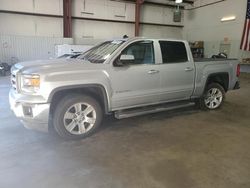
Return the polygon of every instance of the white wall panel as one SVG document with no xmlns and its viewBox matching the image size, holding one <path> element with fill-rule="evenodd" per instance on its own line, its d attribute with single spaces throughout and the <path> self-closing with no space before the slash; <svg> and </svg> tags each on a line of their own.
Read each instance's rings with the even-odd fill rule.
<svg viewBox="0 0 250 188">
<path fill-rule="evenodd" d="M 0 34 L 21 35 L 35 35 L 35 30 L 33 17 L 29 16 L 25 16 L 19 15 L 10 14 L 0 13 Z"/>
<path fill-rule="evenodd" d="M 129 3 L 127 3 L 126 6 L 126 10 L 125 13 L 127 22 L 128 21 L 134 21 L 135 19 L 135 4 Z"/>
<path fill-rule="evenodd" d="M 103 19 L 117 20 L 134 21 L 134 18 L 135 4 L 131 3 L 118 2 L 114 1 L 106 0 L 74 0 L 72 3 L 72 15 L 78 17 L 94 18 Z M 124 16 L 125 17 L 120 17 L 120 16 Z"/>
<path fill-rule="evenodd" d="M 79 38 L 75 37 L 73 40 L 73 43 L 77 45 L 92 45 L 92 46 L 105 41 L 104 39 L 100 39 L 94 38 L 95 39 L 91 38 Z"/>
<path fill-rule="evenodd" d="M 129 3 L 119 2 L 107 0 L 74 0 L 73 3 L 73 16 L 82 17 L 94 18 L 115 20 L 134 21 L 135 17 L 135 3 Z M 89 21 L 85 20 L 73 20 L 73 36 L 79 38 L 96 38 L 103 39 L 116 37 L 120 37 L 126 34 L 130 36 L 134 36 L 134 25 L 132 24 L 117 23 Z M 163 24 L 168 24 L 183 25 L 183 22 L 179 23 L 173 23 L 173 13 L 174 9 L 172 8 L 157 6 L 143 5 L 141 16 L 142 22 L 156 23 Z M 147 26 L 142 25 L 141 34 L 142 36 L 165 37 L 182 38 L 182 28 L 176 28 L 160 26 Z M 82 12 L 94 13 L 92 14 L 83 14 Z"/>
<path fill-rule="evenodd" d="M 22 11 L 31 12 L 33 12 L 34 8 L 34 5 L 33 0 L 0 0 L 0 8 L 3 10 Z"/>
<path fill-rule="evenodd" d="M 106 17 L 105 13 L 105 1 L 97 0 L 76 0 L 72 1 L 72 16 L 82 17 L 99 18 L 104 18 Z M 86 14 L 89 13 L 91 14 Z"/>
<path fill-rule="evenodd" d="M 36 17 L 35 20 L 36 33 L 34 34 L 37 36 L 45 36 L 58 37 L 62 37 L 63 35 L 63 20 L 59 18 L 49 18 L 49 19 L 45 17 Z"/>
<path fill-rule="evenodd" d="M 102 39 L 113 38 L 122 37 L 125 33 L 129 36 L 134 36 L 134 25 L 132 24 L 117 23 L 107 22 L 94 21 L 84 20 L 73 20 L 73 36 L 77 38 L 93 38 Z"/>
<path fill-rule="evenodd" d="M 72 16 L 78 16 L 76 17 L 82 16 L 82 13 L 80 12 L 83 12 L 85 8 L 84 1 L 82 0 L 76 0 L 72 1 Z"/>
<path fill-rule="evenodd" d="M 107 4 L 107 16 L 109 19 L 113 19 L 126 20 L 126 3 L 122 2 L 108 1 Z"/>
<path fill-rule="evenodd" d="M 45 14 L 62 15 L 63 13 L 63 0 L 34 0 L 34 12 L 39 13 Z M 19 0 L 22 1 L 24 0 Z"/>
<path fill-rule="evenodd" d="M 12 14 L 0 13 L 0 34 L 9 35 L 14 35 L 35 36 L 51 36 L 62 37 L 63 30 L 62 23 L 63 25 L 63 20 L 59 18 L 53 18 L 41 17 L 24 15 Z"/>
<path fill-rule="evenodd" d="M 33 12 L 38 13 L 49 14 L 62 15 L 62 9 L 63 11 L 62 2 L 64 0 L 0 0 L 0 9 L 3 10 L 19 11 L 24 12 Z"/>
<path fill-rule="evenodd" d="M 15 14 L 0 13 L 0 61 L 3 60 L 9 61 L 13 57 L 22 60 L 42 59 L 50 57 L 54 55 L 54 47 L 55 43 L 59 44 L 66 43 L 87 44 L 94 44 L 108 38 L 119 38 L 126 34 L 131 37 L 134 36 L 134 24 L 124 23 L 94 21 L 77 19 L 73 19 L 72 26 L 73 38 L 66 41 L 62 38 L 63 34 L 63 19 L 61 18 L 34 16 Z M 134 21 L 135 17 L 135 3 L 104 0 L 72 0 L 72 16 L 81 17 L 125 21 Z M 0 0 L 0 9 L 5 10 L 57 15 L 62 15 L 63 11 L 63 0 Z M 177 24 L 172 22 L 173 16 L 173 9 L 159 6 L 143 5 L 142 14 L 142 21 L 163 24 Z M 141 25 L 141 35 L 145 36 L 154 37 L 182 38 L 182 28 L 177 28 L 147 25 Z M 82 12 L 88 12 L 94 14 L 85 14 Z M 178 24 L 183 24 L 182 22 Z"/>
<path fill-rule="evenodd" d="M 18 36 L 14 36 L 0 35 L 0 61 L 6 62 L 10 62 L 14 63 L 17 61 L 23 61 L 41 59 L 47 59 L 55 56 L 55 46 L 59 44 L 72 44 L 74 40 L 70 39 L 63 38 L 41 37 L 36 37 Z"/>
<path fill-rule="evenodd" d="M 63 23 L 62 18 L 41 17 L 13 14 L 9 14 L 1 13 L 0 22 L 0 34 L 11 35 L 41 36 L 63 37 Z M 84 17 L 101 19 L 105 19 L 125 21 L 134 21 L 135 17 L 135 4 L 116 1 L 104 0 L 74 0 L 72 3 L 72 15 L 78 17 Z M 73 20 L 73 37 L 82 38 L 88 37 L 93 38 L 97 37 L 102 39 L 121 36 L 125 34 L 130 36 L 134 36 L 134 24 L 89 21 L 85 20 Z M 63 10 L 62 0 L 6 0 L 0 0 L 1 9 L 6 10 L 20 11 L 47 14 L 62 15 L 62 8 Z M 172 22 L 173 16 L 173 8 L 162 7 L 160 6 L 143 5 L 141 18 L 143 22 L 149 22 L 163 24 L 177 24 Z M 143 34 L 158 36 L 157 33 L 164 34 L 169 27 L 158 27 L 152 26 L 152 29 L 147 29 Z M 92 13 L 94 14 L 84 14 L 84 12 Z M 154 30 L 152 34 L 148 32 Z M 180 27 L 176 30 L 182 30 Z M 161 31 L 155 31 L 156 29 Z M 170 28 L 170 33 L 172 33 Z"/>
<path fill-rule="evenodd" d="M 142 25 L 141 28 L 141 35 L 145 37 L 160 38 L 165 38 L 182 39 L 183 37 L 183 33 L 182 28 L 170 27 L 155 26 L 149 25 Z"/>
<path fill-rule="evenodd" d="M 104 12 L 99 10 L 105 6 L 105 1 L 103 0 L 82 0 L 84 7 L 83 6 L 83 11 L 84 11 L 97 14 L 102 12 Z"/>
<path fill-rule="evenodd" d="M 141 15 L 141 19 L 144 23 L 145 22 L 153 23 L 166 24 L 183 25 L 183 10 L 182 13 L 182 21 L 180 22 L 173 22 L 173 15 L 175 8 L 164 7 L 160 6 L 144 5 L 142 11 Z"/>
</svg>

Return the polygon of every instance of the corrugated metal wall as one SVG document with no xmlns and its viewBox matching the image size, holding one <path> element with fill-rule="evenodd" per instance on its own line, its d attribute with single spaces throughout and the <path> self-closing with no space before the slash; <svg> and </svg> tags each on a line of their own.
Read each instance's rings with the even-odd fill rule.
<svg viewBox="0 0 250 188">
<path fill-rule="evenodd" d="M 55 46 L 59 44 L 73 44 L 73 39 L 71 38 L 46 37 L 40 37 L 16 36 L 0 35 L 0 62 L 15 63 L 18 61 L 24 61 L 42 59 L 47 59 L 51 58 L 55 56 Z"/>
</svg>

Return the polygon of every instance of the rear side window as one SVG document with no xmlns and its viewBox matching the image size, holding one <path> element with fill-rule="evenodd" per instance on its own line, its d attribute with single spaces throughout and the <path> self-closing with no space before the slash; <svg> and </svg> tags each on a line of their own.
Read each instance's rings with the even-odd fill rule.
<svg viewBox="0 0 250 188">
<path fill-rule="evenodd" d="M 188 61 L 188 59 L 185 44 L 183 42 L 167 41 L 159 41 L 161 49 L 162 57 L 163 64 L 164 63 L 179 63 Z"/>
</svg>

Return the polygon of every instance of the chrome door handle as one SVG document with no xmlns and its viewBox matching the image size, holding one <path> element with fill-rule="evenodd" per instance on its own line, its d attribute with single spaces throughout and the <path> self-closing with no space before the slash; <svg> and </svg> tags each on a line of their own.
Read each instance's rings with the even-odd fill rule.
<svg viewBox="0 0 250 188">
<path fill-rule="evenodd" d="M 193 68 L 191 67 L 187 67 L 186 66 L 185 71 L 193 71 Z"/>
<path fill-rule="evenodd" d="M 159 73 L 159 70 L 152 70 L 148 71 L 148 74 L 154 74 Z"/>
</svg>

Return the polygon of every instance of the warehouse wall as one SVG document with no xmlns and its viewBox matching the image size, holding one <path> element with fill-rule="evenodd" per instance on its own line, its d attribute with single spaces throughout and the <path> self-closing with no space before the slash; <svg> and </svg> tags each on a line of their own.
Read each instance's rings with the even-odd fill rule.
<svg viewBox="0 0 250 188">
<path fill-rule="evenodd" d="M 185 10 L 185 17 L 184 38 L 191 41 L 205 40 L 205 56 L 209 57 L 214 54 L 218 54 L 220 50 L 220 46 L 224 44 L 229 46 L 229 56 L 239 58 L 246 57 L 250 55 L 248 52 L 244 52 L 239 50 L 242 33 L 245 19 L 247 0 L 227 0 L 217 4 L 207 6 L 192 10 Z M 195 6 L 201 6 L 218 0 L 198 0 L 195 2 Z M 234 15 L 236 16 L 236 20 L 233 21 L 223 22 L 220 21 L 222 17 Z"/>
<path fill-rule="evenodd" d="M 55 46 L 59 44 L 73 44 L 73 40 L 69 38 L 47 37 L 34 37 L 26 36 L 0 35 L 0 45 L 1 43 L 0 52 L 0 61 L 6 62 L 12 64 L 16 63 L 20 61 L 32 60 L 43 59 L 53 58 L 55 53 Z"/>
<path fill-rule="evenodd" d="M 103 19 L 114 20 L 129 22 L 135 22 L 135 4 L 130 2 L 121 2 L 106 0 L 73 0 L 73 11 L 72 15 L 79 18 Z M 125 33 L 129 36 L 134 36 L 134 23 L 121 23 L 98 21 L 94 21 L 78 19 L 73 19 L 73 36 L 76 38 L 98 38 L 101 39 L 122 37 Z M 177 24 L 173 22 L 173 8 L 151 5 L 143 5 L 141 15 L 141 21 L 144 22 L 149 23 L 166 24 L 183 25 L 183 21 Z M 141 30 L 141 36 L 160 37 L 165 37 L 168 35 L 173 38 L 182 38 L 182 28 L 169 27 L 165 26 L 146 25 L 142 25 Z"/>
<path fill-rule="evenodd" d="M 11 35 L 34 36 L 41 36 L 58 37 L 62 37 L 63 29 L 63 22 L 61 18 L 45 17 L 32 16 L 16 14 L 12 14 L 0 13 L 0 34 L 5 35 Z M 15 11 L 33 13 L 47 14 L 56 15 L 62 15 L 62 0 L 0 0 L 0 10 Z"/>
<path fill-rule="evenodd" d="M 73 37 L 78 38 L 90 38 L 101 39 L 121 37 L 122 35 L 127 34 L 130 36 L 133 36 L 133 24 L 124 23 L 108 22 L 100 21 L 86 20 L 80 19 L 81 18 L 100 19 L 104 19 L 122 21 L 134 21 L 134 4 L 121 2 L 117 2 L 104 0 L 74 0 L 72 6 L 73 9 L 72 16 L 80 18 L 76 19 L 73 19 Z"/>
<path fill-rule="evenodd" d="M 59 18 L 51 18 L 34 16 L 24 15 L 14 14 L 0 13 L 0 34 L 3 35 L 25 36 L 36 36 L 57 37 L 62 37 L 63 33 L 63 20 Z"/>
<path fill-rule="evenodd" d="M 59 17 L 36 16 L 16 14 L 0 13 L 0 35 L 1 39 L 0 52 L 0 61 L 10 59 L 14 56 L 21 60 L 28 60 L 36 58 L 49 58 L 53 52 L 54 44 L 70 43 L 81 44 L 93 44 L 108 38 L 117 38 L 126 34 L 129 36 L 134 36 L 134 24 L 133 24 L 135 16 L 135 4 L 130 2 L 115 1 L 107 0 L 72 0 L 72 15 L 74 18 L 72 22 L 73 40 L 63 40 L 63 21 L 62 17 L 63 9 L 63 0 L 0 0 L 0 10 L 9 11 L 13 11 L 44 14 L 54 15 Z M 143 22 L 151 23 L 184 25 L 183 21 L 177 24 L 173 22 L 173 8 L 159 6 L 143 5 L 143 9 L 141 14 Z M 183 28 L 149 25 L 142 25 L 140 32 L 142 36 L 158 37 L 183 38 Z M 105 19 L 124 22 L 126 23 L 86 20 L 83 18 L 96 19 Z M 39 49 L 40 54 L 32 55 L 35 46 Z M 8 43 L 11 48 L 4 48 L 3 45 Z M 43 45 L 38 45 L 41 41 L 42 37 L 44 37 Z M 18 41 L 21 41 L 20 45 L 17 45 Z M 11 50 L 16 54 L 11 54 Z M 28 46 L 32 43 L 35 45 Z"/>
<path fill-rule="evenodd" d="M 128 2 L 104 0 L 74 0 L 72 5 L 73 11 L 72 13 L 75 18 L 73 21 L 73 38 L 69 40 L 63 38 L 63 22 L 62 17 L 63 0 L 0 0 L 0 10 L 18 11 L 23 12 L 46 14 L 54 15 L 60 17 L 51 17 L 14 14 L 0 13 L 0 35 L 1 39 L 0 48 L 0 61 L 16 58 L 22 60 L 28 60 L 36 58 L 47 58 L 52 57 L 55 44 L 71 43 L 80 44 L 94 44 L 108 38 L 118 38 L 125 34 L 132 36 L 134 35 L 134 23 L 124 23 L 86 20 L 83 18 L 96 19 L 105 19 L 124 22 L 134 22 L 135 12 L 135 4 Z M 173 16 L 173 8 L 151 5 L 143 5 L 141 16 L 142 22 L 150 23 L 163 24 L 185 25 L 184 29 L 182 28 L 142 24 L 140 32 L 142 36 L 186 39 L 190 41 L 205 40 L 205 55 L 208 57 L 219 52 L 221 44 L 225 44 L 230 46 L 230 57 L 236 57 L 240 58 L 250 56 L 250 52 L 244 52 L 239 50 L 245 15 L 246 4 L 247 0 L 227 0 L 220 3 L 192 10 L 186 10 L 183 15 L 181 24 L 172 22 Z M 195 7 L 202 6 L 219 0 L 195 0 Z M 223 23 L 219 20 L 224 16 L 230 15 L 236 15 L 237 20 Z M 39 48 L 33 57 L 34 48 Z M 156 0 L 152 2 L 165 2 L 162 0 Z M 21 45 L 17 45 L 20 40 Z M 43 41 L 43 46 L 39 44 Z M 188 5 L 187 8 L 192 8 Z"/>
<path fill-rule="evenodd" d="M 10 63 L 14 63 L 18 61 L 22 61 L 38 59 L 46 59 L 54 57 L 55 49 L 55 45 L 60 44 L 66 43 L 70 44 L 73 43 L 72 39 L 65 39 L 62 37 L 63 33 L 63 22 L 61 18 L 33 16 L 26 15 L 14 14 L 0 13 L 0 62 L 2 61 Z M 4 0 L 0 0 L 0 10 L 16 11 L 34 13 L 47 14 L 58 15 L 62 15 L 62 0 Z"/>
<path fill-rule="evenodd" d="M 142 9 L 141 17 L 141 21 L 147 23 L 167 24 L 178 25 L 184 25 L 184 14 L 182 10 L 182 18 L 180 23 L 177 23 L 173 22 L 173 18 L 174 8 L 165 7 L 161 6 L 148 5 L 144 5 Z M 166 38 L 175 38 L 182 39 L 183 37 L 183 28 L 173 27 L 165 27 L 153 25 L 141 25 L 141 31 L 140 31 L 142 36 L 154 37 L 159 38 L 159 37 Z"/>
<path fill-rule="evenodd" d="M 100 21 L 84 20 L 80 18 L 102 19 L 122 21 L 130 22 L 134 22 L 135 14 L 135 4 L 130 2 L 129 3 L 106 0 L 72 0 L 72 16 L 79 19 L 73 19 L 73 37 L 82 38 L 102 38 L 119 37 L 124 33 L 133 36 L 134 34 L 134 23 L 120 23 Z M 63 25 L 62 18 L 45 17 L 13 14 L 0 13 L 0 33 L 8 35 L 40 36 L 63 37 Z M 8 0 L 0 0 L 0 10 L 19 11 L 19 12 L 38 13 L 62 16 L 62 0 Z M 173 8 L 151 5 L 143 5 L 141 16 L 142 22 L 164 24 L 184 25 L 183 20 L 179 23 L 173 23 Z M 178 38 L 182 38 L 182 28 L 175 28 L 163 26 L 145 25 L 146 31 L 142 31 L 142 36 L 148 36 L 148 35 L 157 37 L 166 36 L 165 31 L 169 29 L 171 37 Z"/>
</svg>

